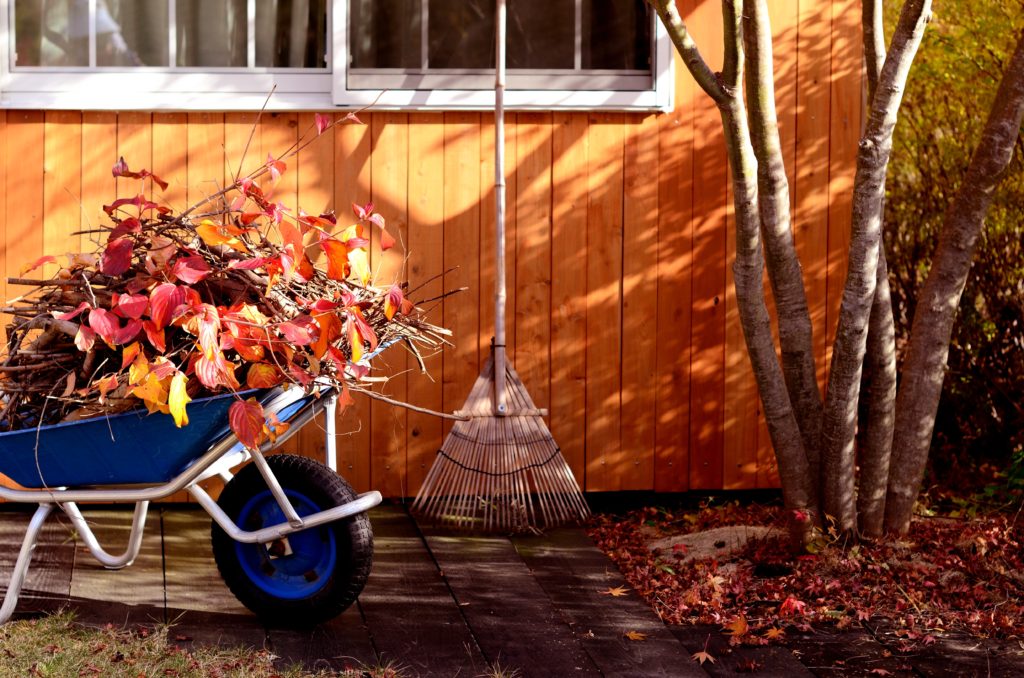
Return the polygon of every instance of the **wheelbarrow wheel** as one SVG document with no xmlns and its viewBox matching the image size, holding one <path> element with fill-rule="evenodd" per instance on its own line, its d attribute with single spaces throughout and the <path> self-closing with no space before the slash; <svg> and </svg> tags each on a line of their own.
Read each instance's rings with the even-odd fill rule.
<svg viewBox="0 0 1024 678">
<path fill-rule="evenodd" d="M 260 618 L 278 625 L 298 627 L 315 625 L 336 617 L 354 602 L 364 587 L 372 565 L 373 541 L 371 526 L 365 512 L 352 517 L 305 530 L 267 544 L 244 544 L 234 541 L 214 521 L 212 529 L 213 552 L 221 576 L 234 595 Z M 272 455 L 266 460 L 298 514 L 307 515 L 352 501 L 357 495 L 345 480 L 325 466 L 310 459 L 291 455 Z M 241 469 L 225 487 L 217 503 L 241 529 L 252 531 L 287 521 L 256 466 L 251 463 Z"/>
</svg>

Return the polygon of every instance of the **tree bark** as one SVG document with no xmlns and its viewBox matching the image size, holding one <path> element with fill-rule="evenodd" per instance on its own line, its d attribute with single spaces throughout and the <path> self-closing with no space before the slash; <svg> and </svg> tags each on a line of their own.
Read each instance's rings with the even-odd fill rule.
<svg viewBox="0 0 1024 678">
<path fill-rule="evenodd" d="M 892 135 L 909 70 L 922 38 L 930 13 L 931 0 L 908 0 L 903 7 L 872 103 L 866 131 L 859 145 L 854 190 L 851 240 L 848 273 L 843 295 L 833 353 L 822 428 L 822 482 L 824 510 L 835 522 L 836 528 L 843 532 L 852 532 L 856 527 L 855 453 L 854 444 L 860 387 L 870 318 L 876 287 L 884 181 L 892 145 Z"/>
<path fill-rule="evenodd" d="M 861 395 L 861 424 L 858 439 L 860 466 L 857 488 L 857 510 L 861 534 L 875 539 L 882 535 L 895 418 L 896 378 L 895 330 L 884 243 L 880 236 L 879 243 L 875 293 L 869 322 L 862 390 L 867 386 L 867 391 Z M 862 33 L 868 84 L 867 102 L 871 105 L 885 59 L 884 25 L 881 0 L 864 0 L 862 7 Z"/>
<path fill-rule="evenodd" d="M 913 507 L 923 478 L 944 376 L 952 328 L 960 298 L 969 272 L 976 244 L 995 191 L 1011 159 L 1024 115 L 1024 37 L 1022 33 L 999 88 L 979 144 L 974 153 L 962 185 L 947 213 L 932 266 L 916 308 L 897 401 L 896 427 L 887 501 L 885 529 L 903 535 L 909 528 Z"/>
<path fill-rule="evenodd" d="M 818 478 L 820 440 L 823 405 L 816 375 L 811 325 L 801 265 L 797 255 L 791 226 L 790 195 L 779 135 L 775 99 L 771 29 L 766 0 L 743 0 L 743 35 L 746 52 L 746 87 L 751 140 L 757 161 L 758 205 L 770 280 L 777 314 L 784 378 L 800 430 L 811 478 Z"/>
</svg>

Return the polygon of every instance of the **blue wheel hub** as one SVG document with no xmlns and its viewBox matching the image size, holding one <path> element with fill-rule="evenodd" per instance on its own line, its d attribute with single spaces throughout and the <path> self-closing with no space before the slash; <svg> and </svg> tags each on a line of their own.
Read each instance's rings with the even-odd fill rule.
<svg viewBox="0 0 1024 678">
<path fill-rule="evenodd" d="M 328 526 L 320 526 L 290 534 L 285 538 L 266 544 L 251 544 L 235 543 L 236 556 L 242 569 L 253 584 L 266 593 L 281 599 L 302 599 L 310 597 L 326 586 L 337 561 L 337 546 L 334 533 Z M 288 521 L 268 489 L 248 500 L 239 514 L 238 523 L 244 530 L 252 531 Z M 312 500 L 297 491 L 285 490 L 286 494 L 299 516 L 309 515 L 321 510 Z"/>
</svg>

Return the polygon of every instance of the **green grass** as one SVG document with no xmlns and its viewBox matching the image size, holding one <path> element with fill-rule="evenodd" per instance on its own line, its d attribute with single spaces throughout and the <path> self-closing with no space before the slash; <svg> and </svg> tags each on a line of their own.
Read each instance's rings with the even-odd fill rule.
<svg viewBox="0 0 1024 678">
<path fill-rule="evenodd" d="M 110 626 L 100 629 L 75 624 L 73 614 L 60 613 L 36 619 L 12 622 L 0 627 L 0 678 L 22 676 L 63 678 L 70 676 L 129 678 L 165 676 L 207 678 L 403 678 L 403 671 L 394 665 L 375 667 L 362 666 L 339 673 L 324 671 L 310 673 L 298 668 L 278 668 L 274 666 L 274 657 L 269 651 L 246 648 L 198 647 L 186 649 L 175 646 L 173 626 L 141 627 L 131 630 Z"/>
</svg>

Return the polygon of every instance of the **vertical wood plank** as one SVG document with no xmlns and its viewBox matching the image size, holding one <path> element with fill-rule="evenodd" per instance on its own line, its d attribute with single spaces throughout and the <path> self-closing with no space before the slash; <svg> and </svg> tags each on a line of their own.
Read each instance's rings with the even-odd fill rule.
<svg viewBox="0 0 1024 678">
<path fill-rule="evenodd" d="M 265 162 L 265 156 L 261 156 L 262 146 L 261 125 L 256 122 L 257 114 L 248 112 L 229 112 L 224 115 L 225 157 L 225 168 L 224 173 L 225 181 L 230 181 L 239 177 L 243 177 L 260 168 Z"/>
<path fill-rule="evenodd" d="M 51 275 L 67 262 L 64 254 L 77 251 L 79 236 L 70 235 L 80 230 L 82 174 L 82 113 L 70 111 L 49 111 L 45 114 L 44 147 L 44 185 L 43 252 L 57 257 L 58 263 L 46 265 L 43 269 L 44 275 Z"/>
<path fill-rule="evenodd" d="M 168 183 L 168 188 L 163 193 L 163 201 L 177 213 L 187 208 L 188 192 L 188 116 L 184 113 L 153 113 L 153 171 Z"/>
<path fill-rule="evenodd" d="M 622 374 L 622 448 L 626 458 L 622 469 L 621 488 L 629 490 L 651 489 L 654 484 L 655 412 L 657 376 L 658 233 L 659 185 L 650 178 L 659 174 L 658 121 L 656 115 L 631 115 L 626 118 L 625 127 L 622 294 L 623 320 L 621 364 Z"/>
<path fill-rule="evenodd" d="M 117 115 L 111 112 L 90 112 L 82 113 L 81 200 L 81 210 L 79 217 L 83 230 L 98 228 L 110 222 L 102 209 L 103 204 L 109 204 L 116 196 L 116 180 L 112 175 L 111 168 L 117 160 L 116 136 L 117 128 Z M 81 251 L 88 252 L 96 250 L 105 238 L 100 234 L 91 234 L 83 233 L 79 240 L 78 246 Z"/>
<path fill-rule="evenodd" d="M 152 169 L 152 114 L 139 111 L 126 111 L 118 114 L 118 126 L 117 133 L 118 155 L 124 158 L 130 169 L 137 171 L 141 169 Z M 142 193 L 148 196 L 152 196 L 152 182 L 128 178 L 117 178 L 118 195 L 130 197 Z"/>
<path fill-rule="evenodd" d="M 464 287 L 469 289 L 445 299 L 443 306 L 443 325 L 453 332 L 453 347 L 443 356 L 443 402 L 446 412 L 462 407 L 479 370 L 479 346 L 480 270 L 481 253 L 480 246 L 480 114 L 465 112 L 444 113 L 444 271 L 444 290 L 453 290 Z M 450 428 L 450 422 L 444 422 L 445 435 Z"/>
<path fill-rule="evenodd" d="M 726 214 L 728 177 L 725 146 L 720 115 L 714 103 L 702 93 L 695 98 L 694 117 L 694 174 L 693 267 L 691 348 L 690 489 L 716 489 L 722 487 L 722 470 L 724 411 L 726 249 Z M 712 3 L 697 3 L 690 12 L 689 24 L 694 35 L 702 35 L 706 58 L 712 69 L 719 69 L 723 58 L 720 8 Z"/>
<path fill-rule="evenodd" d="M 702 96 L 678 55 L 674 53 L 675 65 L 676 109 L 659 118 L 658 230 L 657 282 L 658 286 L 656 406 L 655 411 L 656 440 L 654 490 L 661 492 L 684 491 L 689 488 L 691 355 L 691 330 L 694 164 L 693 133 L 695 98 Z"/>
<path fill-rule="evenodd" d="M 384 113 L 374 116 L 371 129 L 373 149 L 371 156 L 372 196 L 376 210 L 385 217 L 388 231 L 399 242 L 392 251 L 381 252 L 379 230 L 372 228 L 372 244 L 371 261 L 377 285 L 386 287 L 405 278 L 404 258 L 408 239 L 407 215 L 408 147 L 408 115 L 403 113 Z M 389 496 L 407 496 L 406 465 L 407 410 L 374 400 L 370 405 L 372 428 L 371 442 L 373 452 L 371 478 L 374 488 Z M 390 378 L 382 391 L 397 401 L 407 400 L 407 353 L 402 346 L 374 358 L 374 373 Z"/>
<path fill-rule="evenodd" d="M 622 355 L 622 313 L 621 302 L 623 173 L 623 114 L 594 113 L 590 115 L 588 174 L 586 295 L 587 293 L 586 394 L 587 491 L 620 490 L 619 479 L 625 465 L 620 443 L 621 375 L 619 365 Z"/>
<path fill-rule="evenodd" d="M 585 279 L 587 268 L 587 172 L 589 153 L 588 129 L 589 123 L 587 113 L 560 113 L 553 114 L 552 135 L 552 266 L 550 430 L 581 487 L 586 487 L 585 458 L 587 405 L 586 394 L 586 328 L 587 306 L 585 292 L 581 283 Z"/>
<path fill-rule="evenodd" d="M 539 408 L 548 408 L 550 401 L 550 356 L 551 290 L 551 113 L 520 113 L 517 120 L 514 164 L 516 171 L 515 192 L 509 194 L 509 202 L 515 204 L 516 226 L 513 237 L 516 254 L 514 261 L 516 291 L 508 325 L 514 325 L 513 361 L 516 369 L 533 400 Z"/>
<path fill-rule="evenodd" d="M 334 128 L 330 128 L 318 135 L 316 131 L 314 113 L 299 113 L 297 130 L 303 141 L 312 140 L 299 153 L 294 162 L 297 179 L 297 198 L 294 207 L 296 217 L 303 212 L 314 215 L 318 215 L 334 210 Z M 301 453 L 320 462 L 325 462 L 326 432 L 325 415 L 321 414 L 299 432 L 297 444 Z M 313 230 L 305 238 L 306 244 L 317 242 L 319 235 Z"/>
<path fill-rule="evenodd" d="M 352 222 L 351 204 L 356 203 L 362 205 L 370 201 L 371 179 L 371 164 L 370 160 L 372 115 L 364 115 L 365 124 L 343 124 L 335 130 L 334 164 L 335 170 L 335 202 L 339 224 L 346 225 Z M 355 403 L 337 416 L 337 450 L 339 471 L 359 493 L 372 489 L 370 478 L 371 467 L 370 438 L 370 405 L 366 398 L 357 397 Z"/>
<path fill-rule="evenodd" d="M 7 196 L 9 180 L 9 168 L 7 163 L 9 134 L 8 129 L 8 112 L 0 109 L 0 215 L 3 219 L 3 224 L 0 224 L 0 293 L 4 302 L 9 298 L 7 290 L 7 279 L 10 274 L 7 265 L 7 246 L 6 225 L 10 216 L 7 211 Z M 4 329 L 11 317 L 3 313 L 0 317 L 0 324 Z M 6 334 L 5 328 L 2 336 L 6 339 Z"/>
<path fill-rule="evenodd" d="M 413 302 L 440 297 L 444 290 L 442 283 L 444 248 L 444 126 L 442 114 L 418 114 L 409 115 L 408 246 L 408 274 L 410 298 Z M 410 411 L 407 415 L 408 436 L 407 445 L 408 491 L 412 495 L 418 491 L 442 443 L 442 426 L 439 418 Z M 442 410 L 442 352 L 422 356 L 427 374 L 420 374 L 413 360 L 409 362 L 411 373 L 407 389 L 409 403 L 437 410 Z M 442 312 L 440 300 L 421 305 L 430 318 L 440 323 Z"/>
<path fill-rule="evenodd" d="M 38 111 L 7 111 L 7 147 L 5 172 L 7 200 L 4 247 L 6 266 L 6 277 L 17 274 L 21 267 L 36 260 L 43 254 L 44 186 L 44 175 L 45 129 L 43 113 Z M 5 300 L 27 292 L 27 288 L 7 285 Z"/>
<path fill-rule="evenodd" d="M 828 328 L 828 342 L 826 348 L 826 363 L 830 362 L 843 291 L 845 285 L 852 218 L 852 194 L 856 164 L 857 144 L 860 132 L 861 90 L 861 63 L 858 50 L 860 35 L 858 14 L 859 4 L 854 0 L 834 0 L 832 4 L 831 53 L 830 128 L 827 297 L 826 320 Z"/>
</svg>

